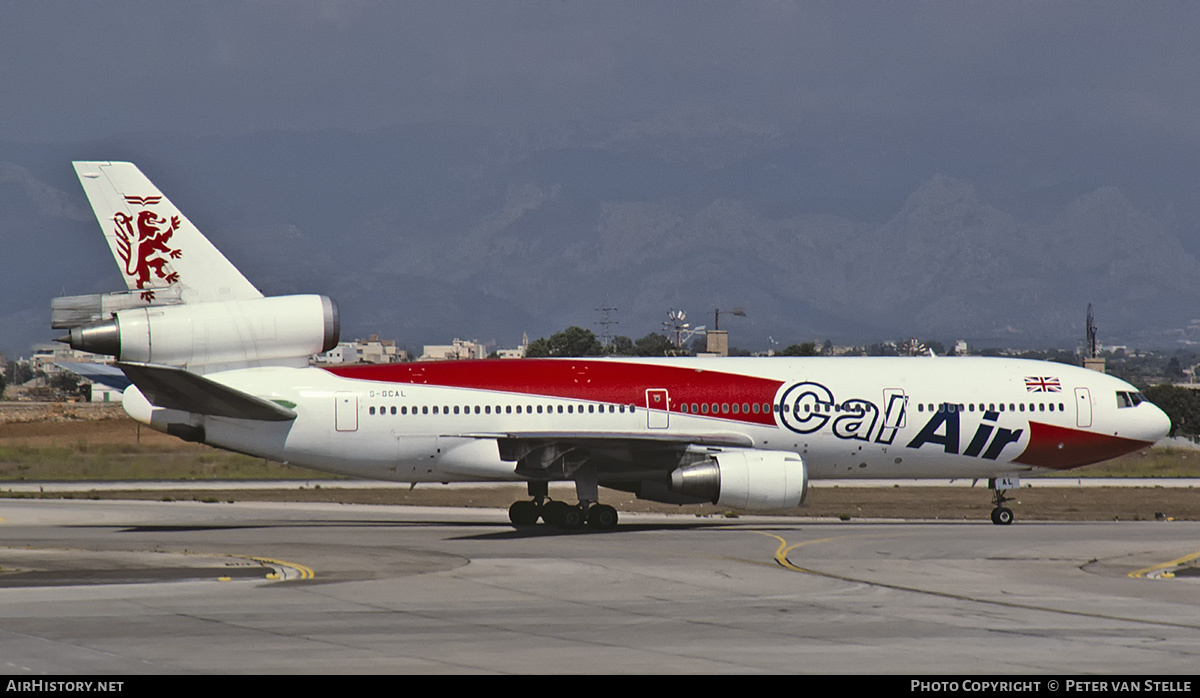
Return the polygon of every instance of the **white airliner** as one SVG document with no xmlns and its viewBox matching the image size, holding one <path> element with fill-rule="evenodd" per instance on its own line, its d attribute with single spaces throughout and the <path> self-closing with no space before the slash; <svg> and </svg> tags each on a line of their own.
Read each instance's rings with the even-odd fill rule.
<svg viewBox="0 0 1200 698">
<path fill-rule="evenodd" d="M 115 356 L 131 384 L 124 392 L 123 407 L 138 422 L 187 440 L 337 474 L 403 482 L 526 481 L 530 498 L 509 508 L 514 526 L 545 521 L 563 528 L 613 529 L 618 511 L 598 502 L 598 484 L 651 500 L 679 504 L 710 502 L 737 509 L 767 511 L 797 507 L 804 501 L 810 478 L 987 478 L 995 491 L 994 523 L 1012 522 L 1004 493 L 1023 474 L 1071 468 L 1115 457 L 1147 446 L 1168 434 L 1169 418 L 1124 381 L 1091 370 L 1054 363 L 998 358 L 563 358 L 309 367 L 309 357 L 337 345 L 339 331 L 336 305 L 322 295 L 264 297 L 133 164 L 120 162 L 76 162 L 76 171 L 129 287 L 122 293 L 54 299 L 54 322 L 72 347 Z M 574 481 L 579 505 L 548 499 L 547 483 Z"/>
</svg>

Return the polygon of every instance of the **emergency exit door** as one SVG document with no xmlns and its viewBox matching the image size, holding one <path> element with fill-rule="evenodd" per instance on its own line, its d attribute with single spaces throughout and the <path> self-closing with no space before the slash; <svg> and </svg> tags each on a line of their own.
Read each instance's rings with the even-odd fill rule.
<svg viewBox="0 0 1200 698">
<path fill-rule="evenodd" d="M 647 428 L 667 428 L 669 424 L 669 398 L 667 389 L 648 389 L 646 392 Z"/>
<path fill-rule="evenodd" d="M 1082 427 L 1090 427 L 1092 423 L 1092 407 L 1089 388 L 1084 387 L 1075 388 L 1075 399 L 1077 411 L 1077 426 Z"/>
</svg>

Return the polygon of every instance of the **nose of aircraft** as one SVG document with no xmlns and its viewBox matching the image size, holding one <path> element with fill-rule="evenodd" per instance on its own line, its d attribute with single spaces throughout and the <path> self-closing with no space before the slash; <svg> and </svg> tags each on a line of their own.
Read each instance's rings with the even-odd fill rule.
<svg viewBox="0 0 1200 698">
<path fill-rule="evenodd" d="M 1142 440 L 1155 442 L 1164 438 L 1168 435 L 1171 429 L 1171 421 L 1167 414 L 1160 408 L 1152 403 L 1143 403 L 1142 407 L 1150 408 L 1142 411 L 1146 413 L 1142 419 L 1143 423 L 1139 425 L 1143 433 Z"/>
</svg>

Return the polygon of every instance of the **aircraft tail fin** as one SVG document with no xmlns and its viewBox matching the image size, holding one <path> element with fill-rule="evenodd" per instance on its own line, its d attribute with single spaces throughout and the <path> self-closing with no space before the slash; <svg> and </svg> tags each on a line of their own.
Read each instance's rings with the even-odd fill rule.
<svg viewBox="0 0 1200 698">
<path fill-rule="evenodd" d="M 233 265 L 158 189 L 134 164 L 126 162 L 74 162 L 74 167 L 129 289 L 144 301 L 154 301 L 158 295 L 187 302 L 202 302 L 261 298 L 262 294 Z"/>
</svg>

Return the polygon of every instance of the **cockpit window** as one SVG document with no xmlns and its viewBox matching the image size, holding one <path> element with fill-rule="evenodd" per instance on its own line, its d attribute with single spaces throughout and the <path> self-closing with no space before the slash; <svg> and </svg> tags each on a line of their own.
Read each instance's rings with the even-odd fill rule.
<svg viewBox="0 0 1200 698">
<path fill-rule="evenodd" d="M 1118 408 L 1134 407 L 1146 401 L 1145 396 L 1138 392 L 1131 392 L 1120 391 L 1116 392 Z"/>
</svg>

